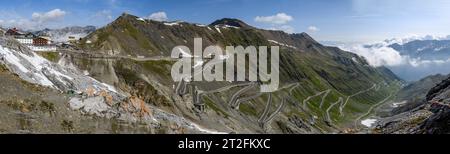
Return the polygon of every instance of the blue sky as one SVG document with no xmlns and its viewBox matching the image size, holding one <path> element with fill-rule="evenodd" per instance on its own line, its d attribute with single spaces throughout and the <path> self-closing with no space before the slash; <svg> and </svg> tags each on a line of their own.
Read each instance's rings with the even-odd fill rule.
<svg viewBox="0 0 450 154">
<path fill-rule="evenodd" d="M 152 13 L 161 12 L 170 20 L 180 20 L 205 24 L 209 24 L 215 20 L 225 17 L 239 18 L 253 26 L 269 29 L 281 29 L 290 32 L 307 32 L 319 41 L 345 41 L 360 42 L 381 40 L 415 34 L 416 35 L 450 35 L 450 1 L 446 0 L 315 0 L 39 0 L 16 0 L 12 1 L 0 0 L 0 26 L 15 26 L 38 29 L 44 27 L 56 28 L 57 27 L 77 25 L 89 25 L 102 26 L 112 21 L 124 11 L 142 17 L 149 17 Z"/>
</svg>

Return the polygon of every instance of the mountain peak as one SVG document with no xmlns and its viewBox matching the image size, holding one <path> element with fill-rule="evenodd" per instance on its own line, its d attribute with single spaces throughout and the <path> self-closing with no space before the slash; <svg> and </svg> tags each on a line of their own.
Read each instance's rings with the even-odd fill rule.
<svg viewBox="0 0 450 154">
<path fill-rule="evenodd" d="M 291 34 L 293 37 L 300 38 L 300 39 L 309 41 L 314 43 L 318 43 L 317 41 L 308 34 L 306 32 L 302 32 L 302 33 Z"/>
<path fill-rule="evenodd" d="M 211 26 L 222 25 L 227 25 L 231 26 L 244 28 L 247 27 L 252 27 L 250 26 L 244 22 L 238 19 L 232 18 L 225 18 L 217 20 L 210 24 Z"/>
<path fill-rule="evenodd" d="M 297 35 L 307 38 L 313 39 L 312 38 L 309 34 L 305 33 L 307 32 L 304 32 L 296 34 Z"/>
<path fill-rule="evenodd" d="M 126 12 L 124 12 L 116 19 L 122 19 L 133 18 L 137 18 L 137 16 L 135 16 Z"/>
</svg>

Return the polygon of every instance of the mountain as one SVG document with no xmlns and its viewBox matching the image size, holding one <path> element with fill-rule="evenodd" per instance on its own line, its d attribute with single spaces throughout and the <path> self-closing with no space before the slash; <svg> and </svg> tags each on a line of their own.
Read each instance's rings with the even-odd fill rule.
<svg viewBox="0 0 450 154">
<path fill-rule="evenodd" d="M 409 84 L 401 89 L 398 93 L 395 100 L 399 105 L 394 108 L 392 112 L 393 116 L 400 113 L 409 111 L 422 105 L 427 101 L 425 101 L 428 91 L 441 82 L 445 79 L 447 79 L 450 75 L 443 75 L 439 74 L 437 75 L 432 75 L 418 81 Z"/>
<path fill-rule="evenodd" d="M 448 134 L 450 131 L 449 125 L 450 121 L 450 96 L 450 77 L 445 79 L 430 89 L 424 98 L 425 103 L 414 109 L 408 112 L 406 112 L 387 118 L 377 126 L 377 131 L 381 133 L 395 133 L 422 134 Z"/>
<path fill-rule="evenodd" d="M 396 43 L 389 46 L 390 47 L 398 51 L 403 55 L 407 55 L 411 57 L 412 58 L 418 58 L 430 60 L 448 60 L 449 57 L 450 59 L 450 40 L 413 40 L 415 41 L 408 42 L 404 44 L 399 45 L 401 44 Z"/>
<path fill-rule="evenodd" d="M 64 56 L 56 63 L 47 60 L 12 38 L 0 36 L 0 80 L 2 84 L 0 88 L 1 92 L 0 97 L 0 132 L 11 133 L 160 133 L 218 133 L 201 127 L 190 121 L 146 104 L 141 97 L 123 91 L 93 78 L 84 70 L 79 69 Z"/>
<path fill-rule="evenodd" d="M 69 36 L 75 37 L 77 40 L 84 37 L 93 32 L 97 29 L 96 28 L 95 26 L 87 26 L 83 27 L 77 26 L 73 26 L 71 27 L 67 27 L 59 29 L 46 29 L 38 31 L 32 32 L 36 35 L 43 36 L 50 36 L 54 42 L 66 42 L 69 40 Z"/>
<path fill-rule="evenodd" d="M 332 47 L 323 46 L 306 33 L 294 34 L 288 34 L 284 32 L 260 29 L 251 26 L 237 19 L 220 19 L 208 25 L 197 24 L 179 21 L 173 22 L 162 22 L 147 20 L 128 14 L 123 14 L 118 19 L 83 38 L 78 45 L 82 52 L 65 53 L 65 60 L 69 61 L 79 68 L 88 72 L 94 78 L 129 93 L 135 94 L 142 97 L 149 104 L 178 116 L 186 118 L 202 126 L 207 126 L 211 129 L 223 132 L 252 133 L 319 133 L 348 132 L 348 128 L 354 128 L 355 121 L 359 125 L 360 117 L 373 112 L 372 108 L 389 99 L 394 95 L 401 85 L 401 81 L 390 70 L 383 67 L 371 67 L 365 59 L 355 54 Z M 172 48 L 179 45 L 184 45 L 193 50 L 194 37 L 203 37 L 203 46 L 217 45 L 223 48 L 228 45 L 259 46 L 280 46 L 280 90 L 269 94 L 258 92 L 260 84 L 250 83 L 206 82 L 173 82 L 170 75 L 171 65 L 175 62 L 169 58 Z M 178 91 L 178 86 L 187 89 L 188 93 Z"/>
<path fill-rule="evenodd" d="M 402 76 L 406 80 L 414 81 L 425 77 L 429 75 L 438 74 L 446 74 L 450 73 L 450 68 L 446 66 L 450 65 L 450 40 L 414 40 L 401 44 L 397 43 L 387 46 L 398 52 L 402 56 L 405 63 L 404 65 L 389 67 L 400 76 Z"/>
<path fill-rule="evenodd" d="M 450 64 L 450 51 L 448 47 L 450 42 L 448 38 L 443 38 L 428 36 L 423 37 L 415 37 L 399 38 L 387 40 L 376 43 L 367 44 L 358 42 L 348 42 L 324 41 L 325 44 L 337 46 L 342 49 L 355 53 L 367 59 L 372 66 L 384 66 L 388 68 L 403 80 L 413 82 L 434 74 L 446 74 L 450 73 L 450 67 L 446 67 Z"/>
<path fill-rule="evenodd" d="M 4 29 L 0 27 L 0 34 L 3 35 L 5 35 L 3 34 L 7 31 L 5 30 Z"/>
<path fill-rule="evenodd" d="M 28 126 L 23 128 L 12 127 L 4 130 L 11 132 L 22 129 L 32 133 L 47 132 L 45 127 L 64 132 L 83 133 L 87 132 L 100 133 L 110 132 L 115 133 L 306 133 L 353 133 L 366 131 L 365 118 L 372 118 L 381 105 L 389 103 L 404 83 L 386 67 L 373 67 L 362 57 L 335 47 L 323 46 L 306 33 L 288 34 L 282 31 L 265 30 L 253 27 L 237 19 L 220 19 L 208 25 L 197 24 L 179 21 L 171 22 L 162 22 L 147 20 L 128 14 L 123 14 L 110 24 L 96 30 L 80 40 L 73 48 L 58 50 L 56 59 L 51 56 L 41 56 L 9 37 L 0 37 L 0 63 L 7 79 L 8 87 L 0 87 L 9 92 L 5 95 L 15 94 L 12 90 L 25 91 L 24 94 L 36 93 L 36 95 L 12 97 L 0 97 L 0 100 L 13 105 L 9 107 L 0 107 L 6 113 L 17 113 L 40 120 L 19 120 Z M 170 69 L 177 60 L 170 58 L 172 48 L 181 45 L 193 48 L 194 37 L 202 37 L 204 46 L 217 45 L 222 48 L 229 45 L 256 46 L 280 46 L 280 85 L 277 91 L 269 93 L 260 93 L 261 82 L 222 82 L 189 81 L 173 82 Z M 52 117 L 46 117 L 47 113 L 33 107 L 41 104 L 45 109 L 52 105 L 56 114 Z M 51 125 L 43 127 L 40 119 L 51 120 Z M 15 114 L 3 115 L 6 119 L 14 119 Z M 203 59 L 199 64 L 206 64 L 210 59 Z M 17 122 L 1 120 L 1 124 Z M 40 99 L 33 99 L 37 95 L 41 95 Z M 62 127 L 56 128 L 59 122 Z M 50 95 L 42 94 L 39 90 Z"/>
<path fill-rule="evenodd" d="M 231 27 L 248 28 L 254 28 L 250 26 L 244 22 L 238 19 L 227 18 L 223 18 L 223 19 L 218 20 L 210 24 L 210 26 L 227 26 Z"/>
</svg>

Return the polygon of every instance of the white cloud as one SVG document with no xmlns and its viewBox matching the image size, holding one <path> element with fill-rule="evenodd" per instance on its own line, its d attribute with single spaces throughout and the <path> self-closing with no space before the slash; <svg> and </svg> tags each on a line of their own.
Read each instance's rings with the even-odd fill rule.
<svg viewBox="0 0 450 154">
<path fill-rule="evenodd" d="M 45 13 L 40 13 L 36 12 L 32 14 L 32 20 L 39 23 L 44 23 L 48 22 L 55 21 L 62 19 L 63 19 L 66 14 L 66 12 L 62 10 L 58 9 L 55 9 Z"/>
<path fill-rule="evenodd" d="M 368 45 L 364 43 L 343 43 L 333 44 L 346 51 L 352 52 L 359 55 L 364 57 L 370 65 L 377 67 L 382 66 L 395 66 L 424 67 L 434 65 L 439 65 L 446 64 L 450 63 L 450 58 L 446 59 L 433 59 L 433 60 L 417 58 L 412 58 L 407 55 L 402 55 L 397 51 L 388 46 L 395 43 L 402 44 L 407 43 L 411 41 L 418 40 L 446 40 L 450 39 L 450 36 L 440 36 L 426 35 L 422 36 L 418 35 L 410 35 L 405 37 L 391 39 L 376 43 L 373 43 Z"/>
<path fill-rule="evenodd" d="M 167 21 L 168 19 L 167 14 L 164 12 L 157 12 L 153 13 L 147 17 L 145 18 L 148 19 L 158 21 Z"/>
<path fill-rule="evenodd" d="M 450 40 L 450 35 L 445 36 L 431 35 L 424 35 L 410 34 L 408 35 L 400 38 L 396 38 L 385 40 L 385 44 L 392 44 L 397 43 L 401 45 L 415 40 Z"/>
<path fill-rule="evenodd" d="M 423 36 L 415 35 L 410 35 L 410 36 L 401 38 L 391 39 L 376 43 L 370 43 L 368 46 L 367 43 L 327 43 L 330 45 L 337 46 L 342 49 L 346 51 L 352 52 L 360 56 L 364 57 L 371 66 L 377 67 L 381 66 L 385 66 L 392 70 L 396 74 L 403 79 L 409 81 L 413 81 L 418 80 L 429 75 L 438 74 L 446 74 L 450 73 L 450 57 L 443 57 L 439 59 L 433 59 L 413 58 L 407 55 L 402 55 L 397 51 L 389 47 L 392 43 L 396 43 L 403 44 L 415 40 L 427 40 L 434 39 L 439 40 L 446 39 L 446 40 L 450 39 L 450 36 L 437 36 L 427 35 Z"/>
<path fill-rule="evenodd" d="M 433 65 L 442 65 L 448 63 L 450 63 L 450 58 L 446 60 L 423 60 L 420 58 L 413 58 L 408 61 L 411 66 L 416 67 L 426 66 Z"/>
<path fill-rule="evenodd" d="M 64 11 L 60 9 L 54 9 L 47 12 L 42 13 L 36 12 L 32 13 L 31 18 L 25 18 L 19 15 L 13 11 L 6 12 L 6 16 L 8 20 L 3 20 L 0 24 L 6 28 L 11 27 L 16 27 L 23 30 L 38 30 L 44 28 L 52 28 L 52 23 L 54 27 L 56 25 L 57 25 L 56 21 L 62 20 L 67 13 Z M 0 10 L 0 12 L 4 16 L 1 16 L 1 17 L 5 16 L 4 12 Z"/>
<path fill-rule="evenodd" d="M 408 59 L 407 63 L 403 65 L 395 66 L 388 66 L 388 69 L 389 68 L 400 77 L 408 81 L 415 81 L 423 78 L 430 75 L 441 74 L 446 74 L 450 73 L 450 62 L 450 58 L 448 59 L 434 60 L 428 60 L 416 58 L 412 59 Z"/>
<path fill-rule="evenodd" d="M 385 46 L 378 46 L 366 47 L 362 44 L 354 44 L 350 45 L 343 45 L 337 46 L 346 51 L 349 51 L 364 57 L 368 62 L 371 66 L 377 67 L 382 66 L 396 66 L 404 64 L 408 60 L 404 57 L 397 51 L 389 47 Z"/>
<path fill-rule="evenodd" d="M 315 26 L 309 26 L 308 29 L 309 32 L 314 32 L 312 33 L 319 31 L 320 29 Z"/>
<path fill-rule="evenodd" d="M 285 24 L 293 20 L 293 17 L 284 13 L 278 13 L 278 14 L 270 16 L 257 16 L 254 20 L 257 22 L 267 23 L 274 24 Z"/>
</svg>

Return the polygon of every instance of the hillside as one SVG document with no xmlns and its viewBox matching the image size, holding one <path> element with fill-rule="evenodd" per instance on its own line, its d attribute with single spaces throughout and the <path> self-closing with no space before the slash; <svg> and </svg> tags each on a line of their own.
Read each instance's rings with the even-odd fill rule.
<svg viewBox="0 0 450 154">
<path fill-rule="evenodd" d="M 196 24 L 178 21 L 174 22 L 162 22 L 147 20 L 128 14 L 123 14 L 118 19 L 104 27 L 92 33 L 82 40 L 78 46 L 82 49 L 83 54 L 77 53 L 66 53 L 65 59 L 72 62 L 82 70 L 87 70 L 92 77 L 130 93 L 135 93 L 145 98 L 146 102 L 162 109 L 216 130 L 243 133 L 320 133 L 343 132 L 348 128 L 353 128 L 361 116 L 372 112 L 371 108 L 390 99 L 397 91 L 401 83 L 399 79 L 389 70 L 383 67 L 375 68 L 368 65 L 367 61 L 355 54 L 332 47 L 323 46 L 306 33 L 294 34 L 288 34 L 281 31 L 264 30 L 253 27 L 237 19 L 220 19 L 208 25 Z M 192 49 L 194 37 L 203 37 L 203 46 L 218 45 L 222 47 L 229 45 L 280 46 L 280 90 L 271 94 L 257 93 L 258 88 L 239 83 L 219 82 L 207 83 L 203 82 L 175 83 L 171 80 L 170 73 L 171 66 L 174 62 L 169 58 L 172 48 L 179 45 L 185 45 Z M 174 91 L 179 85 L 191 87 L 198 90 L 188 90 L 190 93 L 180 95 Z M 206 105 L 206 111 L 198 110 L 198 103 Z M 200 100 L 193 98 L 196 93 L 200 93 Z M 265 117 L 268 111 L 273 111 L 272 116 Z M 103 59 L 97 57 L 110 57 Z M 236 102 L 236 97 L 241 99 Z"/>
<path fill-rule="evenodd" d="M 0 75 L 1 87 L 0 108 L 2 112 L 0 120 L 0 131 L 7 133 L 218 133 L 201 127 L 184 118 L 171 114 L 145 103 L 141 98 L 132 93 L 128 93 L 90 77 L 86 72 L 76 67 L 69 61 L 65 61 L 64 57 L 56 63 L 47 60 L 12 38 L 1 36 L 0 41 Z"/>
<path fill-rule="evenodd" d="M 406 112 L 384 119 L 377 127 L 377 131 L 381 133 L 389 133 L 387 134 L 397 133 L 406 134 L 404 133 L 413 134 L 448 134 L 450 131 L 449 125 L 450 107 L 449 108 L 450 100 L 450 78 L 446 78 L 429 90 L 424 98 L 425 103 L 421 105 L 413 110 Z"/>
<path fill-rule="evenodd" d="M 409 111 L 426 103 L 425 99 L 427 94 L 429 90 L 441 82 L 445 79 L 449 77 L 449 75 L 443 75 L 437 74 L 439 75 L 432 75 L 418 81 L 409 84 L 401 89 L 398 93 L 395 100 L 399 105 L 394 108 L 392 112 L 393 115 L 408 111 Z"/>
</svg>

